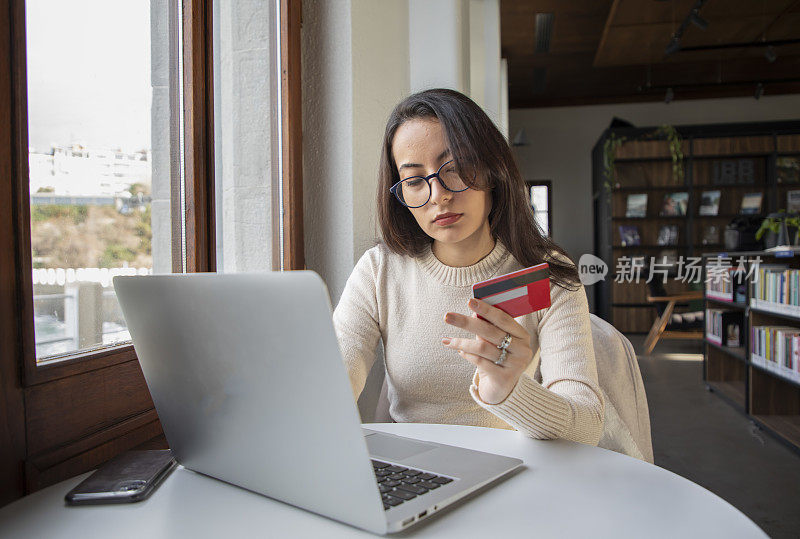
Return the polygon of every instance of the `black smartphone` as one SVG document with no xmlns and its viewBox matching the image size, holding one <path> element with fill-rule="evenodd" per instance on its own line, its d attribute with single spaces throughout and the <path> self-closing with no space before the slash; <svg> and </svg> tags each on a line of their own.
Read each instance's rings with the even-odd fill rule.
<svg viewBox="0 0 800 539">
<path fill-rule="evenodd" d="M 145 450 L 141 451 L 129 451 L 114 458 L 103 465 L 68 493 L 65 498 L 68 505 L 105 504 L 138 502 L 147 498 L 177 465 L 170 450 Z"/>
</svg>

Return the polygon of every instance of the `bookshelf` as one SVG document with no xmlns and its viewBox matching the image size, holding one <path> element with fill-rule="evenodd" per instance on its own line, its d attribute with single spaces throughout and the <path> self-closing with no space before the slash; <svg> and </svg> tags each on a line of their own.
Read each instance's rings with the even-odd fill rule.
<svg viewBox="0 0 800 539">
<path fill-rule="evenodd" d="M 675 127 L 682 139 L 683 178 L 675 179 L 668 145 L 665 140 L 645 140 L 656 128 L 618 128 L 606 130 L 595 145 L 593 152 L 593 175 L 595 199 L 595 254 L 609 265 L 609 275 L 595 286 L 595 313 L 614 324 L 622 333 L 647 333 L 657 315 L 653 305 L 647 303 L 646 268 L 639 282 L 616 282 L 618 265 L 634 258 L 654 256 L 659 262 L 665 254 L 669 259 L 699 257 L 705 253 L 723 251 L 725 227 L 739 214 L 744 196 L 757 193 L 761 196 L 760 216 L 786 207 L 787 191 L 800 190 L 800 174 L 794 173 L 791 167 L 800 164 L 800 121 L 684 126 Z M 616 150 L 610 188 L 606 186 L 604 144 L 613 137 L 626 139 Z M 662 215 L 666 196 L 685 192 L 686 215 Z M 633 217 L 628 210 L 631 196 L 647 195 L 642 217 Z M 671 277 L 665 285 L 666 293 L 675 294 L 690 291 L 690 287 L 686 282 Z M 714 200 L 719 191 L 718 206 L 714 215 L 700 214 L 704 198 Z M 676 313 L 691 307 L 684 303 Z"/>
<path fill-rule="evenodd" d="M 733 316 L 742 314 L 741 346 L 729 347 L 710 334 L 708 322 L 704 334 L 704 360 L 703 377 L 708 388 L 746 415 L 763 428 L 794 449 L 800 452 L 800 320 L 800 252 L 749 251 L 751 252 L 707 253 L 703 255 L 703 282 L 707 281 L 709 267 L 717 260 L 729 260 L 734 267 L 739 267 L 738 261 L 744 256 L 743 271 L 733 275 L 732 284 L 742 284 L 740 297 L 726 297 L 723 293 L 708 289 L 717 288 L 707 283 L 704 298 L 707 320 L 711 310 L 725 310 Z M 761 260 L 757 266 L 754 262 L 758 256 Z M 791 340 L 795 332 L 797 340 Z"/>
</svg>

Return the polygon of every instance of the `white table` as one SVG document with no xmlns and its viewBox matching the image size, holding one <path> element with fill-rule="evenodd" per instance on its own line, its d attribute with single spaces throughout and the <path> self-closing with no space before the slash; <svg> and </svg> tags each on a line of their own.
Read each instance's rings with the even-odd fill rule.
<svg viewBox="0 0 800 539">
<path fill-rule="evenodd" d="M 537 441 L 513 431 L 472 427 L 420 424 L 372 424 L 371 429 L 521 458 L 527 467 L 466 502 L 459 503 L 402 534 L 429 537 L 616 537 L 765 537 L 764 533 L 747 517 L 721 498 L 701 487 L 664 469 L 606 450 L 565 441 Z M 65 506 L 63 496 L 87 475 L 73 478 L 23 498 L 0 509 L 0 537 L 136 537 L 140 538 L 221 537 L 351 537 L 371 534 L 178 467 L 149 499 L 135 504 L 74 507 Z"/>
</svg>

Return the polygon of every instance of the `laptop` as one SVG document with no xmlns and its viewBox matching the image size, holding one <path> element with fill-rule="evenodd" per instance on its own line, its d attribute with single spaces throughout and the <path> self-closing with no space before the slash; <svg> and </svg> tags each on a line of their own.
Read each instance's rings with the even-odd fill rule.
<svg viewBox="0 0 800 539">
<path fill-rule="evenodd" d="M 208 273 L 114 277 L 114 286 L 165 435 L 176 460 L 186 468 L 330 518 L 378 534 L 393 533 L 413 525 L 523 465 L 521 460 L 363 429 L 333 325 L 329 295 L 322 279 L 310 270 L 283 273 L 233 274 Z"/>
</svg>

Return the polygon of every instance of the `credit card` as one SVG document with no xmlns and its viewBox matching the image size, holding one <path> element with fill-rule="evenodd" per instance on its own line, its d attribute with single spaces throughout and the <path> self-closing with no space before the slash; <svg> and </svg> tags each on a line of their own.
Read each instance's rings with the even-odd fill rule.
<svg viewBox="0 0 800 539">
<path fill-rule="evenodd" d="M 513 317 L 519 317 L 551 306 L 549 271 L 549 263 L 544 263 L 473 284 L 473 296 L 486 302 L 500 309 Z"/>
</svg>

